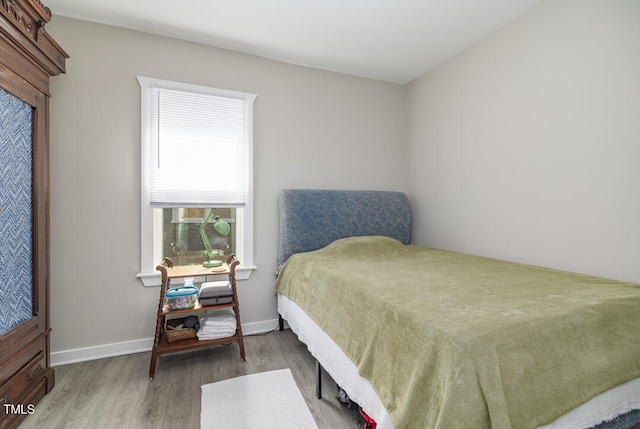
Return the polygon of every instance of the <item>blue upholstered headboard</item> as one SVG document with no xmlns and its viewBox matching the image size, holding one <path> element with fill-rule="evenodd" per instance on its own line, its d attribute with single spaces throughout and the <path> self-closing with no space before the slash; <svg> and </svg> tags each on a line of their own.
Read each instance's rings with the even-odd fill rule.
<svg viewBox="0 0 640 429">
<path fill-rule="evenodd" d="M 353 236 L 381 235 L 392 237 L 406 244 L 410 243 L 411 223 L 410 208 L 407 196 L 402 192 L 379 191 L 333 190 L 290 189 L 279 192 L 279 242 L 277 267 L 281 266 L 292 254 L 319 249 L 338 239 Z"/>
</svg>

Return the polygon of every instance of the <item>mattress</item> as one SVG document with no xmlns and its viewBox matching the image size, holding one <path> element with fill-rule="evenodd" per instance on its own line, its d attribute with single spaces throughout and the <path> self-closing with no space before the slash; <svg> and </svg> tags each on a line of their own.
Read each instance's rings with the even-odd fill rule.
<svg viewBox="0 0 640 429">
<path fill-rule="evenodd" d="M 282 294 L 278 294 L 278 311 L 301 341 L 306 344 L 311 354 L 322 366 L 338 385 L 344 389 L 352 400 L 362 407 L 364 411 L 376 421 L 378 429 L 394 429 L 391 418 L 369 381 L 359 375 L 357 368 L 334 341 L 294 302 Z M 588 429 L 636 409 L 640 406 L 640 378 L 636 378 L 598 395 L 549 424 L 541 426 L 538 429 Z M 628 427 L 611 424 L 604 427 Z M 637 423 L 640 417 L 636 414 L 633 421 Z"/>
</svg>

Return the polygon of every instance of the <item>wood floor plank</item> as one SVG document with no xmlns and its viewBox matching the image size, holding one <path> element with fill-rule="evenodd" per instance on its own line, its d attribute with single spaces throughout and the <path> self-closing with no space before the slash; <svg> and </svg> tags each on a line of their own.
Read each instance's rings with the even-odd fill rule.
<svg viewBox="0 0 640 429">
<path fill-rule="evenodd" d="M 337 387 L 327 374 L 323 374 L 323 399 L 319 400 L 315 397 L 315 360 L 291 330 L 245 337 L 247 363 L 241 360 L 237 344 L 219 346 L 188 352 L 164 355 L 159 358 L 154 380 L 149 380 L 148 371 L 150 352 L 127 355 L 56 367 L 56 384 L 53 390 L 36 405 L 35 412 L 24 420 L 18 429 L 52 428 L 56 429 L 115 428 L 200 428 L 201 385 L 249 374 L 279 369 L 290 368 L 296 382 L 320 429 L 356 429 L 358 425 L 358 412 L 343 405 L 335 397 Z"/>
</svg>

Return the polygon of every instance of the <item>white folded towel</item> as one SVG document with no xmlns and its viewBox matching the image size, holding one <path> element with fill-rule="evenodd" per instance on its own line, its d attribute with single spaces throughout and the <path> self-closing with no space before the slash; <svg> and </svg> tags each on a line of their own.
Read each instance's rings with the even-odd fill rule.
<svg viewBox="0 0 640 429">
<path fill-rule="evenodd" d="M 208 339 L 215 339 L 228 337 L 234 335 L 237 327 L 235 315 L 231 309 L 224 309 L 208 314 L 201 319 L 201 326 L 197 334 L 198 338 L 203 340 Z"/>
<path fill-rule="evenodd" d="M 230 328 L 225 330 L 221 330 L 216 332 L 211 332 L 205 331 L 201 328 L 197 333 L 197 337 L 202 340 L 224 338 L 229 337 L 235 334 L 236 330 L 235 328 Z"/>
<path fill-rule="evenodd" d="M 199 331 L 203 332 L 204 333 L 213 333 L 226 332 L 230 331 L 235 332 L 236 328 L 235 323 L 233 326 L 229 325 L 230 326 L 212 327 L 206 326 L 202 326 Z"/>
<path fill-rule="evenodd" d="M 236 324 L 236 320 L 235 316 L 225 317 L 227 316 L 219 318 L 212 319 L 208 318 L 204 318 L 201 322 L 202 325 L 215 327 L 235 325 Z"/>
<path fill-rule="evenodd" d="M 223 326 L 223 327 L 230 326 L 235 326 L 236 322 L 235 314 L 229 309 L 225 309 L 214 312 L 207 315 L 201 319 L 201 326 L 214 326 L 218 327 Z"/>
</svg>

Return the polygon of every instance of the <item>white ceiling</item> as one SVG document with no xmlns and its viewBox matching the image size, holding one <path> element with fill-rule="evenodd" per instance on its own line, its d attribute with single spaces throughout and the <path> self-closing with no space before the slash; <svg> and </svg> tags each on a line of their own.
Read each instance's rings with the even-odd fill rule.
<svg viewBox="0 0 640 429">
<path fill-rule="evenodd" d="M 226 0 L 43 0 L 55 15 L 61 15 L 192 41 L 289 63 L 399 83 L 409 82 L 521 15 L 542 0 Z"/>
</svg>

